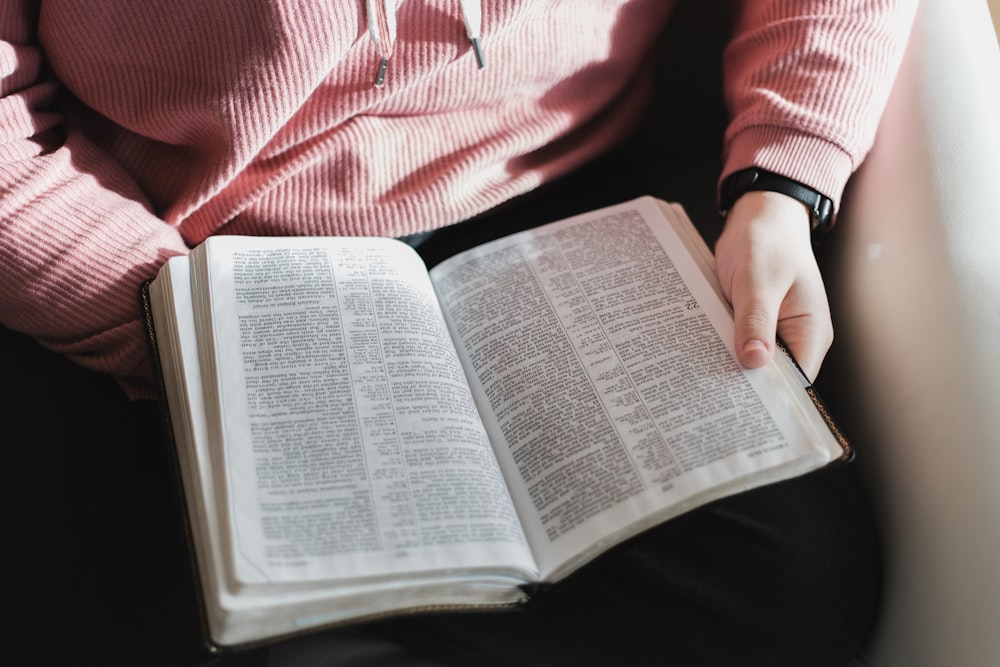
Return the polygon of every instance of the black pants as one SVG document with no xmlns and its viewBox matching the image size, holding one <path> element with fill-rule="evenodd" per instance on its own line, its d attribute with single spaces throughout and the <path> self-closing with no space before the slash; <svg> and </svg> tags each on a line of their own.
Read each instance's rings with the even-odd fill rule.
<svg viewBox="0 0 1000 667">
<path fill-rule="evenodd" d="M 524 611 L 408 620 L 385 624 L 382 633 L 451 664 L 532 665 L 689 665 L 846 666 L 860 647 L 876 609 L 879 575 L 876 542 L 864 506 L 848 471 L 843 468 L 772 486 L 717 503 L 659 527 L 605 556 L 544 594 Z"/>
</svg>

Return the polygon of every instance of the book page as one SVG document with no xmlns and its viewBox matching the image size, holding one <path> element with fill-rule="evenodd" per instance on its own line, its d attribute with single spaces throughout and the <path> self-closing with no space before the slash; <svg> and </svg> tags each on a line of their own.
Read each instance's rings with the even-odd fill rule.
<svg viewBox="0 0 1000 667">
<path fill-rule="evenodd" d="M 430 272 L 473 385 L 473 390 L 543 574 L 574 567 L 616 541 L 713 497 L 775 479 L 774 466 L 803 470 L 839 456 L 840 447 L 807 411 L 806 395 L 783 359 L 755 372 L 742 369 L 733 352 L 732 314 L 706 266 L 708 250 L 684 220 L 675 219 L 685 237 L 674 231 L 675 212 L 648 198 L 501 239 L 447 260 Z M 685 245 L 694 237 L 700 245 L 693 256 Z"/>
<path fill-rule="evenodd" d="M 210 286 L 210 300 L 195 306 L 212 320 L 214 362 L 204 381 L 219 392 L 217 433 L 224 446 L 219 468 L 226 472 L 220 504 L 229 509 L 234 585 L 377 577 L 398 573 L 458 568 L 532 568 L 529 552 L 428 279 L 418 256 L 405 244 L 385 239 L 258 239 L 217 236 L 191 255 L 202 270 L 199 280 Z"/>
<path fill-rule="evenodd" d="M 190 406 L 204 406 L 197 346 L 188 256 L 170 258 L 149 287 L 151 315 L 155 323 L 155 329 L 165 395 L 171 418 L 170 432 L 174 442 L 184 495 L 188 529 L 191 533 L 198 575 L 202 586 L 202 597 L 221 607 L 231 607 L 235 602 L 224 585 L 220 523 L 215 503 L 216 495 L 206 416 L 203 409 L 190 410 Z M 214 627 L 218 614 L 206 614 L 206 620 Z"/>
</svg>

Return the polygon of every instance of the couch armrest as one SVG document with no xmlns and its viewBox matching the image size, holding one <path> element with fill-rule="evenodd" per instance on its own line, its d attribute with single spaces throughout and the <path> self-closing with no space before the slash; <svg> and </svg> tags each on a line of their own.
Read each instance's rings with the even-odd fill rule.
<svg viewBox="0 0 1000 667">
<path fill-rule="evenodd" d="M 866 658 L 872 667 L 1000 664 L 1000 444 L 1000 123 L 1000 52 L 984 0 L 922 0 L 908 51 L 871 155 L 852 183 L 841 219 L 838 291 L 846 302 L 838 323 L 838 339 L 846 339 L 852 358 L 853 383 L 860 391 L 874 449 L 867 461 L 872 493 L 885 524 L 887 589 L 882 615 Z"/>
</svg>

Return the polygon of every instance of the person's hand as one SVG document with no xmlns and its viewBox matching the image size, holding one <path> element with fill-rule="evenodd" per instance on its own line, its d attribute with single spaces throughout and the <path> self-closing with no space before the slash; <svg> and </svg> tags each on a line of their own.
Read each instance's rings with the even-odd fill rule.
<svg viewBox="0 0 1000 667">
<path fill-rule="evenodd" d="M 739 360 L 745 367 L 754 368 L 765 365 L 774 354 L 776 332 L 786 344 L 810 380 L 815 378 L 833 339 L 833 331 L 826 291 L 811 245 L 808 211 L 803 204 L 782 194 L 766 191 L 751 191 L 740 197 L 729 212 L 724 228 L 715 248 L 717 269 L 723 292 L 733 306 L 735 321 L 735 349 Z"/>
</svg>

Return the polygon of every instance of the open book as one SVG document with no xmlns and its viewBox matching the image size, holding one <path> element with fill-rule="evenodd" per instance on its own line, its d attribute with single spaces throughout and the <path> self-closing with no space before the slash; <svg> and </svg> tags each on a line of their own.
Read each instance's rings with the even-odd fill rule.
<svg viewBox="0 0 1000 667">
<path fill-rule="evenodd" d="M 242 644 L 391 613 L 517 604 L 630 536 L 713 499 L 811 470 L 846 457 L 849 450 L 793 361 L 781 354 L 764 369 L 743 370 L 734 358 L 732 314 L 717 285 L 711 253 L 679 207 L 644 198 L 492 241 L 455 256 L 428 272 L 415 251 L 396 239 L 212 237 L 185 257 L 173 258 L 143 290 L 176 448 L 210 641 L 217 646 Z"/>
</svg>

